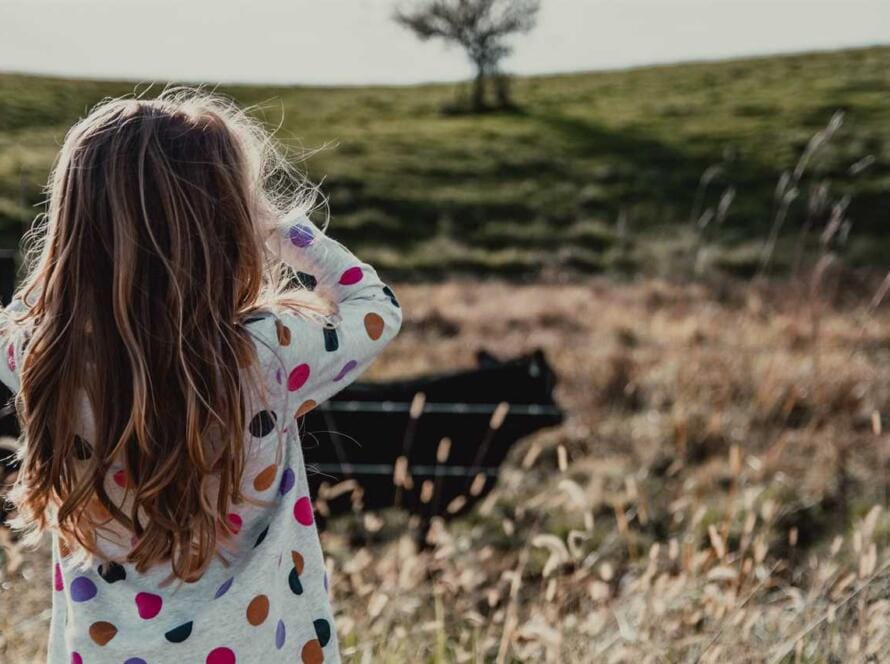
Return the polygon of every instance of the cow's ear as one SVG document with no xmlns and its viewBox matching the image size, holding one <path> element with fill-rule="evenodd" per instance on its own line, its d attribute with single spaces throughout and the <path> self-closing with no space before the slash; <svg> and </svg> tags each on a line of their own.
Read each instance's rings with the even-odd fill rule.
<svg viewBox="0 0 890 664">
<path fill-rule="evenodd" d="M 546 359 L 546 357 L 543 348 L 537 347 L 532 353 L 530 357 L 533 363 L 537 364 L 544 368 L 549 368 L 549 364 Z"/>
<path fill-rule="evenodd" d="M 546 359 L 543 349 L 537 347 L 529 356 L 529 372 L 533 377 L 537 377 L 543 374 L 548 375 L 552 373 L 550 366 Z"/>
<path fill-rule="evenodd" d="M 481 368 L 498 366 L 502 363 L 497 358 L 484 349 L 478 349 L 476 355 L 477 365 Z"/>
</svg>

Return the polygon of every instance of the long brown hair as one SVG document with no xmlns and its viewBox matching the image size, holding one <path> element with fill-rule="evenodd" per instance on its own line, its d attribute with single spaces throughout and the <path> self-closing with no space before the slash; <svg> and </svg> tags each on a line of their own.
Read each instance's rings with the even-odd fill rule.
<svg viewBox="0 0 890 664">
<path fill-rule="evenodd" d="M 18 525 L 36 535 L 55 527 L 66 543 L 96 554 L 98 529 L 110 522 L 131 532 L 137 539 L 127 558 L 140 570 L 169 559 L 176 577 L 190 581 L 200 576 L 215 556 L 229 504 L 243 500 L 240 489 L 244 461 L 245 397 L 239 369 L 256 365 L 255 348 L 241 321 L 260 305 L 286 303 L 323 313 L 323 304 L 288 290 L 287 273 L 264 250 L 263 236 L 283 209 L 310 205 L 311 191 L 293 179 L 285 158 L 261 126 L 224 99 L 178 88 L 153 99 L 120 99 L 103 102 L 69 131 L 51 176 L 47 215 L 31 230 L 31 266 L 16 296 L 29 306 L 22 316 L 5 315 L 2 326 L 25 336 L 27 347 L 21 369 L 21 389 L 16 398 L 25 440 L 22 469 L 11 498 L 19 510 Z M 105 489 L 111 464 L 122 463 L 128 480 L 126 505 L 115 503 Z M 78 434 L 77 394 L 85 394 L 94 421 L 89 441 Z"/>
</svg>

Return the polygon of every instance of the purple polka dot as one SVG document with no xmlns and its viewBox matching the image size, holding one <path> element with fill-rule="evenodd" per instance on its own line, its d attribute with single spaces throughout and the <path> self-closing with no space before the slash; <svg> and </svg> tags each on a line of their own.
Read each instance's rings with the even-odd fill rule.
<svg viewBox="0 0 890 664">
<path fill-rule="evenodd" d="M 282 649 L 285 643 L 286 635 L 286 630 L 285 625 L 282 620 L 279 620 L 276 627 L 275 642 L 277 649 Z"/>
<path fill-rule="evenodd" d="M 226 594 L 231 587 L 235 577 L 231 577 L 221 584 L 214 595 L 214 599 L 217 599 L 221 597 Z"/>
<path fill-rule="evenodd" d="M 146 660 L 143 659 L 138 657 L 134 657 L 126 660 L 125 660 L 124 664 L 147 664 Z"/>
<path fill-rule="evenodd" d="M 352 285 L 362 280 L 363 274 L 361 267 L 355 266 L 344 271 L 341 275 L 339 281 L 340 285 Z"/>
<path fill-rule="evenodd" d="M 314 235 L 311 229 L 307 225 L 301 224 L 295 224 L 288 229 L 288 237 L 292 244 L 300 248 L 304 248 L 310 245 L 314 239 Z"/>
<path fill-rule="evenodd" d="M 343 366 L 337 375 L 332 379 L 336 382 L 341 380 L 351 371 L 355 368 L 358 364 L 356 360 L 350 360 Z"/>
<path fill-rule="evenodd" d="M 82 576 L 74 579 L 70 585 L 70 589 L 71 599 L 76 602 L 84 602 L 90 600 L 96 596 L 97 592 L 97 588 L 93 581 L 86 577 Z"/>
<path fill-rule="evenodd" d="M 324 588 L 326 592 L 329 592 L 329 581 L 328 576 L 326 570 L 323 577 L 323 582 Z"/>
<path fill-rule="evenodd" d="M 276 372 L 275 376 L 277 384 L 282 384 L 283 382 L 283 372 L 280 368 L 276 370 Z"/>
<path fill-rule="evenodd" d="M 294 471 L 290 468 L 284 469 L 281 479 L 279 489 L 279 494 L 283 496 L 287 494 L 293 487 L 295 483 L 295 476 Z"/>
</svg>

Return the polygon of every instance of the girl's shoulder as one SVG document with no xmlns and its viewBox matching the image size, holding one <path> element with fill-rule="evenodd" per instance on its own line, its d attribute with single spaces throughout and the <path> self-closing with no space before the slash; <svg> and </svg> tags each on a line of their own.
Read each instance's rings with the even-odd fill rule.
<svg viewBox="0 0 890 664">
<path fill-rule="evenodd" d="M 290 341 L 290 328 L 282 313 L 268 306 L 252 310 L 240 323 L 255 340 L 264 346 L 275 346 L 288 345 Z"/>
<path fill-rule="evenodd" d="M 293 338 L 301 334 L 296 322 L 285 313 L 279 312 L 268 306 L 252 310 L 241 322 L 252 342 L 256 352 L 256 361 L 271 385 L 282 385 L 284 372 L 288 371 L 290 360 L 288 350 Z"/>
<path fill-rule="evenodd" d="M 267 307 L 254 309 L 241 320 L 240 324 L 250 337 L 262 363 L 274 354 L 280 344 L 279 335 L 277 331 L 281 324 L 278 315 Z"/>
</svg>

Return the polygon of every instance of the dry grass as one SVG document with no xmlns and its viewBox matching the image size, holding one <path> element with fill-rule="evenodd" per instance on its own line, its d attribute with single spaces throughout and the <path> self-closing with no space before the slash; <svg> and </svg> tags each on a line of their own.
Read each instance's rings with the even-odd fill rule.
<svg viewBox="0 0 890 664">
<path fill-rule="evenodd" d="M 408 316 L 403 333 L 372 372 L 376 378 L 470 365 L 479 346 L 507 356 L 543 347 L 561 379 L 557 397 L 571 414 L 565 425 L 522 442 L 503 471 L 498 488 L 468 518 L 434 525 L 428 549 L 417 550 L 408 520 L 396 512 L 339 521 L 323 536 L 332 574 L 340 635 L 346 662 L 879 662 L 890 650 L 890 517 L 888 510 L 890 440 L 883 421 L 890 408 L 890 310 L 867 311 L 868 299 L 830 305 L 797 295 L 793 287 L 711 289 L 649 281 L 622 285 L 596 280 L 581 284 L 516 286 L 500 282 L 405 286 L 397 289 Z M 50 588 L 46 552 L 20 554 L 8 546 L 7 568 L 0 580 L 0 661 L 40 662 Z"/>
</svg>

